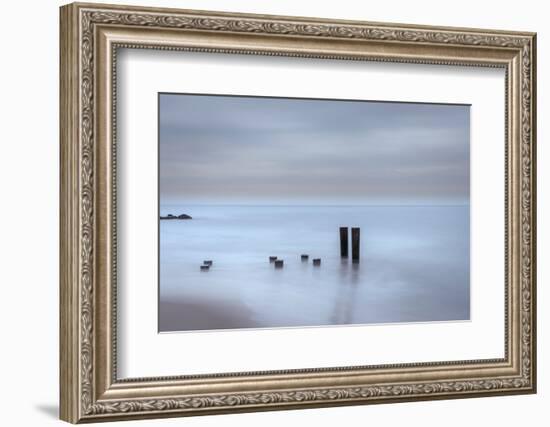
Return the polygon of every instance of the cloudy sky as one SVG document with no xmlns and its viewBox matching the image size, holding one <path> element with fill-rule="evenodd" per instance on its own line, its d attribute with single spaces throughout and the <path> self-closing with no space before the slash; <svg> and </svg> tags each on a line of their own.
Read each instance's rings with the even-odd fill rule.
<svg viewBox="0 0 550 427">
<path fill-rule="evenodd" d="M 197 202 L 216 203 L 437 204 L 469 204 L 469 162 L 470 106 L 454 105 L 353 101 L 170 94 L 160 94 L 160 204 Z"/>
</svg>

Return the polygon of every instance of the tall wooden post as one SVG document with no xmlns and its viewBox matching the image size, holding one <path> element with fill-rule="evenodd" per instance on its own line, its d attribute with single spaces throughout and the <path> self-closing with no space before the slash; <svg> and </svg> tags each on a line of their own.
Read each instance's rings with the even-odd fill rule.
<svg viewBox="0 0 550 427">
<path fill-rule="evenodd" d="M 340 227 L 340 245 L 341 257 L 343 258 L 347 258 L 348 256 L 348 228 L 346 227 Z"/>
<path fill-rule="evenodd" d="M 351 228 L 352 240 L 352 261 L 355 262 L 359 262 L 360 256 L 360 228 L 356 227 Z"/>
</svg>

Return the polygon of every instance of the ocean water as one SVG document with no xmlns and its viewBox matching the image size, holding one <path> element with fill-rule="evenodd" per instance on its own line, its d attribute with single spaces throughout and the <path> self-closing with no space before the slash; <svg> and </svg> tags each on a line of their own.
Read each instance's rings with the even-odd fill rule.
<svg viewBox="0 0 550 427">
<path fill-rule="evenodd" d="M 185 213 L 193 216 L 192 220 L 160 220 L 159 327 L 160 332 L 196 330 L 291 327 L 334 325 L 467 320 L 470 316 L 469 206 L 252 206 L 162 205 L 160 215 Z M 356 264 L 340 257 L 339 226 L 361 227 L 361 261 Z M 269 262 L 269 255 L 284 259 L 284 268 L 276 269 Z M 199 267 L 204 260 L 212 260 L 213 264 L 209 271 L 201 272 Z M 313 267 L 311 258 L 321 258 L 321 266 Z M 300 254 L 309 254 L 309 262 L 301 262 Z"/>
</svg>

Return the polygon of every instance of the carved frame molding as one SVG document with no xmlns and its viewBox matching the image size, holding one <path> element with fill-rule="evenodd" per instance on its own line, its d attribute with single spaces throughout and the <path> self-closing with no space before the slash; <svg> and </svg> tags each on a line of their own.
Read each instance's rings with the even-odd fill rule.
<svg viewBox="0 0 550 427">
<path fill-rule="evenodd" d="M 495 31 L 281 17 L 85 4 L 71 4 L 61 8 L 61 338 L 61 419 L 74 422 L 337 405 L 464 397 L 506 393 L 532 393 L 536 390 L 535 289 L 536 208 L 535 161 L 535 34 Z M 116 130 L 116 50 L 121 47 L 308 57 L 338 59 L 503 67 L 507 72 L 506 210 L 506 357 L 502 360 L 464 361 L 372 367 L 354 367 L 166 378 L 148 378 L 120 382 L 116 377 L 116 256 L 116 186 L 113 178 L 116 168 L 116 154 L 113 149 Z M 195 384 L 207 384 L 211 391 L 193 392 Z M 272 387 L 258 384 L 272 375 Z"/>
</svg>

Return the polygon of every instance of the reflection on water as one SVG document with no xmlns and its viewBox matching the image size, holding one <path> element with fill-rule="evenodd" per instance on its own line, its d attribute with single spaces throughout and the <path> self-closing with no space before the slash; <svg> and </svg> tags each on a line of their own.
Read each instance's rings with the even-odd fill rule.
<svg viewBox="0 0 550 427">
<path fill-rule="evenodd" d="M 340 265 L 339 275 L 341 279 L 341 283 L 340 291 L 336 297 L 334 308 L 334 312 L 330 319 L 330 323 L 335 325 L 342 324 L 353 324 L 354 322 L 352 316 L 354 309 L 354 299 L 359 280 L 359 263 L 351 263 L 351 265 L 347 259 L 342 259 Z"/>
<path fill-rule="evenodd" d="M 192 220 L 160 221 L 160 279 L 159 330 L 166 331 L 334 325 L 453 320 L 468 320 L 470 315 L 469 262 L 469 206 L 378 207 L 352 206 L 162 206 L 161 215 L 185 213 L 192 215 Z M 361 226 L 361 262 L 357 264 L 339 257 L 339 226 Z M 276 269 L 268 262 L 271 255 L 284 259 L 284 268 Z M 200 272 L 199 265 L 206 259 L 214 261 L 209 272 Z M 311 258 L 322 258 L 321 266 L 313 267 Z M 309 254 L 308 262 L 301 262 L 300 254 Z"/>
</svg>

